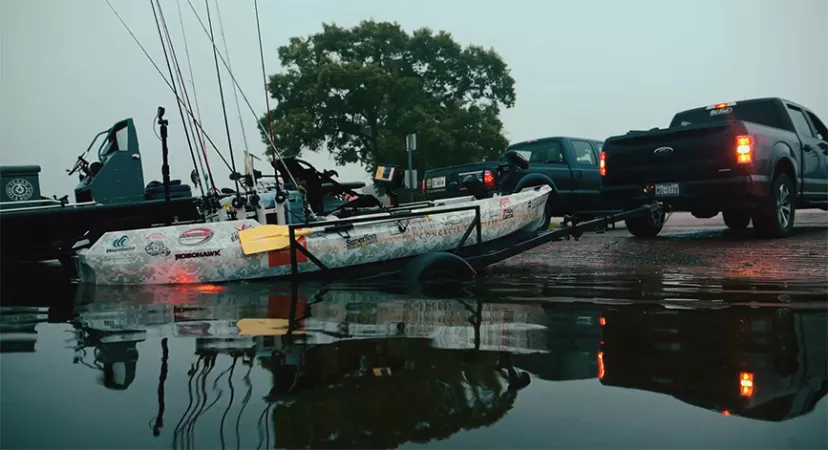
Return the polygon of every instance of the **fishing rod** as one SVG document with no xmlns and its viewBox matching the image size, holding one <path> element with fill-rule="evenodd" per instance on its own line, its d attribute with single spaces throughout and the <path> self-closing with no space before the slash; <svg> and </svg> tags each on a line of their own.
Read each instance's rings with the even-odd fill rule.
<svg viewBox="0 0 828 450">
<path fill-rule="evenodd" d="M 228 69 L 231 65 L 231 60 L 224 29 L 222 17 L 219 7 L 219 1 L 215 0 L 216 15 L 218 20 L 219 28 L 225 53 L 227 57 Z M 244 121 L 242 120 L 236 85 L 233 85 L 233 91 L 234 101 L 236 106 L 240 127 L 242 132 L 242 136 L 245 149 L 244 152 L 246 156 L 249 154 L 249 148 L 244 125 Z"/>
<path fill-rule="evenodd" d="M 238 175 L 235 164 L 233 153 L 232 140 L 230 136 L 230 132 L 223 90 L 218 62 L 217 51 L 218 51 L 217 47 L 213 45 L 215 65 L 221 103 L 225 127 L 226 131 L 227 141 L 232 166 L 233 178 L 232 176 L 236 189 L 236 199 L 240 201 L 241 197 Z M 205 3 L 210 31 L 210 38 L 212 43 L 214 38 L 213 29 L 209 6 L 209 0 L 205 0 Z M 235 205 L 235 201 L 233 205 L 238 208 L 243 205 Z"/>
<path fill-rule="evenodd" d="M 156 17 L 156 24 L 159 29 L 159 37 L 161 27 L 157 19 L 159 15 L 166 37 L 173 63 L 176 69 L 184 98 L 186 101 L 188 110 L 193 110 L 186 87 L 186 85 L 169 31 L 163 11 L 159 0 L 155 0 L 158 8 L 158 15 Z M 212 172 L 209 165 L 209 161 L 205 153 L 205 159 L 207 162 L 208 180 L 214 192 L 217 192 Z M 196 164 L 194 153 L 190 144 L 190 150 L 193 157 L 193 165 L 198 176 L 198 168 Z M 186 123 L 182 114 L 182 120 L 189 145 L 189 136 L 187 133 Z M 167 59 L 168 68 L 170 72 L 171 80 L 175 80 L 170 67 L 169 59 Z M 193 140 L 197 139 L 195 130 L 192 130 Z M 162 37 L 162 49 L 164 44 Z M 155 9 L 153 6 L 153 11 L 155 14 Z M 192 118 L 189 123 L 192 124 Z M 167 57 L 165 50 L 165 58 Z M 152 6 L 152 0 L 150 2 Z"/>
<path fill-rule="evenodd" d="M 183 106 L 185 110 L 192 119 L 198 128 L 203 132 L 205 137 L 224 163 L 228 170 L 232 170 L 229 164 L 201 124 L 194 116 L 192 112 L 186 106 L 181 98 L 175 91 L 160 69 L 131 30 L 111 4 L 109 0 L 105 0 L 107 4 L 122 24 L 126 29 L 142 51 L 152 64 L 169 89 L 175 94 L 177 102 Z"/>
<path fill-rule="evenodd" d="M 157 28 L 159 37 L 170 77 L 173 82 L 172 88 L 175 95 L 179 96 L 174 81 L 175 79 L 172 70 L 158 19 L 152 0 L 150 1 Z M 167 129 L 162 127 L 162 141 L 164 149 L 164 181 L 166 202 L 169 203 L 169 168 L 166 159 L 167 151 L 165 134 Z M 191 156 L 194 169 L 198 171 L 192 145 L 183 112 L 181 104 L 177 104 L 187 143 Z M 159 125 L 161 125 L 161 120 L 159 117 Z M 170 41 L 171 51 L 173 46 Z M 201 192 L 204 197 L 203 188 Z M 158 113 L 161 114 L 161 108 Z"/>
<path fill-rule="evenodd" d="M 192 85 L 196 114 L 200 117 L 202 117 L 200 110 L 196 87 L 193 74 L 190 55 L 183 20 L 183 15 L 181 9 L 180 0 L 177 0 L 176 2 L 180 25 L 182 33 L 187 61 L 190 80 L 190 84 Z M 207 158 L 206 149 L 203 133 L 199 132 L 198 136 L 202 152 L 206 161 Z M 200 154 L 197 153 L 200 165 L 205 178 L 204 182 L 207 183 L 207 172 L 205 171 L 203 162 Z M 190 119 L 193 127 L 195 130 L 195 126 L 192 123 L 192 119 Z"/>
<path fill-rule="evenodd" d="M 187 1 L 191 9 L 198 20 L 203 30 L 209 39 L 214 50 L 214 55 L 220 59 L 224 65 L 247 106 L 249 110 L 256 120 L 263 133 L 268 140 L 273 150 L 281 161 L 283 157 L 276 147 L 270 136 L 266 133 L 249 101 L 237 81 L 224 58 L 218 50 L 216 45 L 200 16 L 190 0 Z M 299 185 L 290 171 L 285 167 L 286 171 L 291 181 L 298 187 Z"/>
<path fill-rule="evenodd" d="M 266 105 L 266 112 L 268 124 L 269 138 L 271 145 L 272 153 L 271 151 L 272 163 L 275 171 L 276 183 L 276 191 L 277 201 L 282 202 L 287 200 L 287 196 L 282 192 L 278 182 L 278 172 L 275 146 L 272 145 L 274 141 L 273 125 L 271 115 L 271 110 L 269 102 L 270 93 L 269 92 L 267 78 L 266 74 L 260 23 L 258 7 L 258 0 L 254 0 L 254 7 L 257 29 L 258 41 L 260 53 L 260 58 L 265 101 Z M 296 185 L 297 189 L 300 187 Z"/>
</svg>

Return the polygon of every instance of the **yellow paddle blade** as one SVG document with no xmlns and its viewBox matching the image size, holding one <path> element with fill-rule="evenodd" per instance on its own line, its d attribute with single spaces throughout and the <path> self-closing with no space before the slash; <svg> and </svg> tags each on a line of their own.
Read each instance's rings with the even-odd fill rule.
<svg viewBox="0 0 828 450">
<path fill-rule="evenodd" d="M 245 318 L 237 321 L 236 325 L 239 330 L 239 335 L 244 336 L 279 336 L 287 334 L 289 325 L 288 319 Z M 294 330 L 292 334 L 308 334 L 303 330 Z"/>
<path fill-rule="evenodd" d="M 289 236 L 289 227 L 282 225 L 263 225 L 256 227 L 242 230 L 238 233 L 243 252 L 246 255 L 282 249 L 289 247 L 290 243 Z M 313 233 L 313 229 L 298 229 L 294 231 L 296 237 L 305 236 Z"/>
</svg>

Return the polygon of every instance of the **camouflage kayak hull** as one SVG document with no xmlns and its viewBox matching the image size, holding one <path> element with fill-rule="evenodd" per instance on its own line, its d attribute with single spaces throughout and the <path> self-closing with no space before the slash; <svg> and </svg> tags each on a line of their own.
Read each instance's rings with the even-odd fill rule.
<svg viewBox="0 0 828 450">
<path fill-rule="evenodd" d="M 76 264 L 80 282 L 101 285 L 188 284 L 285 277 L 291 275 L 290 253 L 287 249 L 244 255 L 237 232 L 260 224 L 253 219 L 232 221 L 170 226 L 104 233 L 90 248 L 77 251 Z M 551 189 L 547 185 L 505 196 L 445 204 L 413 211 L 428 213 L 424 216 L 402 219 L 381 216 L 374 221 L 355 224 L 349 231 L 319 232 L 296 240 L 330 269 L 340 269 L 414 257 L 425 253 L 455 249 L 475 217 L 475 210 L 440 212 L 460 206 L 479 206 L 482 225 L 482 242 L 488 242 L 538 227 L 544 222 L 546 201 Z M 321 268 L 297 251 L 298 274 L 318 272 Z M 313 224 L 312 226 L 336 226 L 337 219 Z M 472 233 L 464 245 L 476 244 L 476 233 Z"/>
</svg>

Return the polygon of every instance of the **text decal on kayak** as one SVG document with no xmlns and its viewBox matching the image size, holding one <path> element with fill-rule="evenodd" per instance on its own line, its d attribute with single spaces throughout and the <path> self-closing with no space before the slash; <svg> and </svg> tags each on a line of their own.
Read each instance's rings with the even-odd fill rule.
<svg viewBox="0 0 828 450">
<path fill-rule="evenodd" d="M 186 231 L 179 236 L 178 240 L 179 244 L 186 246 L 196 246 L 201 245 L 211 240 L 214 234 L 213 231 L 207 228 L 195 228 Z"/>
</svg>

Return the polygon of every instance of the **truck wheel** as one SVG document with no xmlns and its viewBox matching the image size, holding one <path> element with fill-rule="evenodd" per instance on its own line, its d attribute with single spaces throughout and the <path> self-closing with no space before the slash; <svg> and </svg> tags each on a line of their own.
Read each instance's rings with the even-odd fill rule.
<svg viewBox="0 0 828 450">
<path fill-rule="evenodd" d="M 780 173 L 775 177 L 768 197 L 764 198 L 758 206 L 753 216 L 753 222 L 756 232 L 761 236 L 770 238 L 790 236 L 795 220 L 795 203 L 794 198 L 795 188 L 788 174 Z"/>
<path fill-rule="evenodd" d="M 663 210 L 659 210 L 658 212 L 644 216 L 625 220 L 625 224 L 629 232 L 636 237 L 648 238 L 657 236 L 664 226 L 666 214 Z"/>
<path fill-rule="evenodd" d="M 748 227 L 751 221 L 751 213 L 744 211 L 722 211 L 724 222 L 728 228 L 735 230 L 742 230 Z"/>
</svg>

